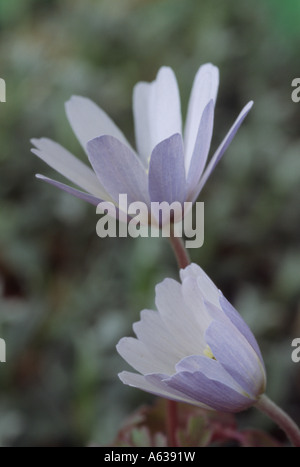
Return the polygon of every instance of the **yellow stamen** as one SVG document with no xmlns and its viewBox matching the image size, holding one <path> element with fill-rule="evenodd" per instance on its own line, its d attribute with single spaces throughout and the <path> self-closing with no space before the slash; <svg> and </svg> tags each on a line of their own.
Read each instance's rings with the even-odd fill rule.
<svg viewBox="0 0 300 467">
<path fill-rule="evenodd" d="M 216 360 L 216 359 L 213 354 L 211 349 L 208 344 L 207 344 L 203 352 L 205 356 L 207 356 L 209 358 Z"/>
</svg>

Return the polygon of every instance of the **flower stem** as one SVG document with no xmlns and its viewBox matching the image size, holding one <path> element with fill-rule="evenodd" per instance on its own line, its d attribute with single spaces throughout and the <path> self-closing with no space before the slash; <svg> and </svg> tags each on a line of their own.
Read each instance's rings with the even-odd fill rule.
<svg viewBox="0 0 300 467">
<path fill-rule="evenodd" d="M 176 434 L 178 423 L 178 416 L 177 403 L 171 400 L 167 400 L 167 418 L 166 422 L 167 426 L 168 447 L 177 447 L 177 443 Z M 178 265 L 179 269 L 183 269 L 190 264 L 190 260 L 189 255 L 183 244 L 182 238 L 174 236 L 174 233 L 171 229 L 170 236 L 170 242 L 172 246 Z"/>
<path fill-rule="evenodd" d="M 290 440 L 292 444 L 296 447 L 300 447 L 300 429 L 292 419 L 279 407 L 265 395 L 262 395 L 258 401 L 255 406 L 271 418 L 286 434 Z"/>
<path fill-rule="evenodd" d="M 174 234 L 171 230 L 170 239 L 170 240 L 178 265 L 179 269 L 182 269 L 186 267 L 191 263 L 189 255 L 187 251 L 184 246 L 184 244 L 182 238 L 174 236 Z"/>
</svg>

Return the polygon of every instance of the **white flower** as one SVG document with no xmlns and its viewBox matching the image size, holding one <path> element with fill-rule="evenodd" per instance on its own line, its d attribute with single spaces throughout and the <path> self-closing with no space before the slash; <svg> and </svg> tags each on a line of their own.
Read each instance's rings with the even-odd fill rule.
<svg viewBox="0 0 300 467">
<path fill-rule="evenodd" d="M 206 64 L 200 67 L 195 77 L 189 102 L 185 127 L 183 132 L 178 86 L 174 72 L 168 67 L 163 67 L 159 70 L 156 80 L 151 83 L 140 82 L 135 86 L 133 94 L 133 108 L 137 153 L 131 146 L 123 134 L 105 112 L 89 99 L 83 97 L 73 96 L 66 104 L 66 113 L 72 128 L 88 157 L 92 168 L 86 165 L 57 143 L 47 138 L 31 139 L 35 147 L 32 151 L 58 172 L 75 184 L 79 189 L 73 187 L 40 175 L 38 177 L 69 193 L 95 205 L 107 200 L 118 206 L 119 194 L 127 194 L 129 204 L 140 200 L 148 206 L 153 202 L 163 202 L 174 203 L 195 202 L 202 188 L 229 145 L 253 103 L 249 102 L 243 109 L 207 165 L 213 129 L 214 111 L 219 81 L 219 73 L 217 68 L 211 64 Z M 116 213 L 121 219 L 127 221 L 127 217 L 120 211 Z"/>
<path fill-rule="evenodd" d="M 241 317 L 199 266 L 192 264 L 180 271 L 181 284 L 171 279 L 166 279 L 156 287 L 156 304 L 158 311 L 148 310 L 141 311 L 141 320 L 132 326 L 138 339 L 128 337 L 121 339 L 117 346 L 118 353 L 140 374 L 123 371 L 119 376 L 123 383 L 169 399 L 190 403 L 201 407 L 223 411 L 236 412 L 247 408 L 256 402 L 265 389 L 266 378 L 263 360 L 255 338 Z"/>
</svg>

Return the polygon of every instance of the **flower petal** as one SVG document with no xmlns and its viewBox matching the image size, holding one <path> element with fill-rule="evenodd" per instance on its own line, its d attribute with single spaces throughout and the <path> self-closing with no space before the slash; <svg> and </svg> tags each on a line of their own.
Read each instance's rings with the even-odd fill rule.
<svg viewBox="0 0 300 467">
<path fill-rule="evenodd" d="M 185 149 L 186 167 L 188 170 L 192 158 L 196 142 L 199 127 L 203 112 L 210 100 L 211 100 L 215 103 L 217 95 L 219 83 L 219 73 L 218 68 L 209 63 L 200 67 L 195 77 L 189 101 L 184 135 Z"/>
<path fill-rule="evenodd" d="M 195 201 L 210 175 L 223 155 L 233 139 L 240 126 L 250 110 L 253 104 L 253 101 L 250 101 L 243 109 L 232 126 L 222 142 L 213 156 L 208 165 L 203 175 L 194 190 L 191 199 L 193 201 Z"/>
<path fill-rule="evenodd" d="M 187 279 L 191 277 L 195 277 L 197 282 L 198 292 L 196 289 L 193 293 L 197 301 L 198 294 L 200 294 L 204 302 L 210 302 L 219 308 L 220 291 L 209 277 L 199 265 L 193 263 L 184 269 L 180 269 L 180 276 L 183 283 Z M 190 288 L 190 292 L 186 292 L 184 296 L 188 298 L 189 293 L 192 292 Z M 186 286 L 182 288 L 184 290 Z"/>
<path fill-rule="evenodd" d="M 187 371 L 182 371 L 163 381 L 165 383 L 171 388 L 176 390 L 197 402 L 204 404 L 215 410 L 227 412 L 237 412 L 247 408 L 253 404 L 253 400 L 243 395 L 220 381 L 210 379 L 202 372 L 198 371 L 191 373 Z"/>
<path fill-rule="evenodd" d="M 47 138 L 43 138 L 39 139 L 32 139 L 31 142 L 35 145 L 37 149 L 33 148 L 31 151 L 54 169 L 72 182 L 93 195 L 102 199 L 109 200 L 110 198 L 100 183 L 92 169 L 81 161 L 59 144 Z"/>
<path fill-rule="evenodd" d="M 133 108 L 134 122 L 136 146 L 142 161 L 146 167 L 148 166 L 151 153 L 154 147 L 152 142 L 150 114 L 150 103 L 152 87 L 150 83 L 140 82 L 135 85 L 133 92 Z"/>
<path fill-rule="evenodd" d="M 259 347 L 255 338 L 252 332 L 248 326 L 237 311 L 225 297 L 221 293 L 220 298 L 220 304 L 225 315 L 229 318 L 232 323 L 246 339 L 252 347 L 260 359 L 263 366 L 264 364 L 262 356 Z"/>
<path fill-rule="evenodd" d="M 180 134 L 175 134 L 156 145 L 151 156 L 149 170 L 149 191 L 151 202 L 160 202 L 165 201 L 170 204 L 177 200 L 182 205 L 185 199 L 186 185 L 184 163 L 184 158 L 182 138 Z"/>
<path fill-rule="evenodd" d="M 36 178 L 40 179 L 70 194 L 87 202 L 96 206 L 101 202 L 104 201 L 100 199 L 87 193 L 83 192 L 72 187 L 64 184 L 60 182 L 44 176 L 39 174 L 36 174 Z"/>
<path fill-rule="evenodd" d="M 255 345 L 248 341 L 249 335 L 237 313 L 225 302 L 223 297 L 216 287 L 200 267 L 192 264 L 180 272 L 183 285 L 171 279 L 166 279 L 156 287 L 156 303 L 158 311 L 144 310 L 141 315 L 141 321 L 133 325 L 138 339 L 123 339 L 127 348 L 121 353 L 128 362 L 139 371 L 143 372 L 144 376 L 127 373 L 122 373 L 121 380 L 125 383 L 155 394 L 175 400 L 183 400 L 194 405 L 213 410 L 236 412 L 246 409 L 255 403 L 265 388 L 265 371 L 259 356 L 254 349 Z M 208 302 L 206 298 L 211 298 L 213 303 Z M 147 370 L 155 370 L 147 374 Z M 193 297 L 188 300 L 189 295 Z"/>
<path fill-rule="evenodd" d="M 205 304 L 203 299 L 203 295 L 200 290 L 198 286 L 198 281 L 196 277 L 188 277 L 183 280 L 182 287 L 182 293 L 184 300 L 185 306 L 185 310 L 189 310 L 189 315 L 185 319 L 189 319 L 193 327 L 197 329 L 198 339 L 198 354 L 202 353 L 206 346 L 205 336 L 205 332 L 212 320 L 209 313 L 207 312 Z"/>
<path fill-rule="evenodd" d="M 197 323 L 192 319 L 189 319 L 193 316 L 186 303 L 183 297 L 181 285 L 173 279 L 165 279 L 164 281 L 156 286 L 156 297 L 155 302 L 162 319 L 168 330 L 172 335 L 173 339 L 184 355 L 192 355 L 200 353 L 203 349 L 201 345 L 201 335 L 202 329 L 197 327 Z"/>
<path fill-rule="evenodd" d="M 66 102 L 65 106 L 67 117 L 72 128 L 86 153 L 86 146 L 89 141 L 96 137 L 103 135 L 109 135 L 113 136 L 119 140 L 124 144 L 130 147 L 130 145 L 122 132 L 105 112 L 91 100 L 87 98 L 79 96 L 72 96 L 70 100 Z"/>
<path fill-rule="evenodd" d="M 244 390 L 250 397 L 255 398 L 264 391 L 265 380 L 264 370 L 257 355 L 245 338 L 230 322 L 218 321 L 213 320 L 206 332 L 206 340 L 213 354 L 216 359 Z"/>
<path fill-rule="evenodd" d="M 180 402 L 195 403 L 192 399 L 167 386 L 167 385 L 162 382 L 162 379 L 167 375 L 158 375 L 154 374 L 144 376 L 130 372 L 124 371 L 118 374 L 121 381 L 125 384 L 145 391 L 152 394 Z"/>
<path fill-rule="evenodd" d="M 68 193 L 93 205 L 98 206 L 100 202 L 103 209 L 103 213 L 107 213 L 111 217 L 116 219 L 119 221 L 127 224 L 128 222 L 132 220 L 128 215 L 120 210 L 111 202 L 102 200 L 89 194 L 76 189 L 68 185 L 62 183 L 58 181 L 44 176 L 40 174 L 36 174 L 36 178 L 40 179 Z M 100 210 L 96 212 L 99 214 L 102 212 Z"/>
<path fill-rule="evenodd" d="M 217 381 L 238 392 L 241 394 L 244 393 L 242 389 L 223 367 L 220 363 L 214 359 L 204 356 L 195 355 L 186 357 L 179 362 L 176 366 L 176 373 L 187 371 L 193 373 L 198 371 L 202 373 L 211 380 Z"/>
<path fill-rule="evenodd" d="M 88 142 L 87 149 L 90 161 L 98 178 L 105 189 L 117 204 L 119 200 L 119 194 L 127 194 L 128 199 L 128 203 L 139 201 L 149 204 L 148 185 L 148 180 L 146 172 L 141 162 L 130 148 L 122 143 L 117 139 L 111 136 L 104 135 Z"/>
<path fill-rule="evenodd" d="M 185 278 L 192 277 L 196 277 L 196 279 L 201 271 L 205 272 L 195 263 L 191 263 L 186 267 L 182 269 L 181 268 L 179 272 L 182 282 Z"/>
<path fill-rule="evenodd" d="M 129 337 L 125 337 L 120 340 L 116 347 L 119 354 L 123 357 L 126 362 L 139 372 L 143 374 L 160 372 L 168 374 L 171 374 L 175 372 L 175 363 L 171 372 L 170 369 L 170 364 L 168 360 L 168 354 L 166 357 L 167 362 L 161 361 L 155 356 L 153 354 L 143 342 L 135 338 Z"/>
<path fill-rule="evenodd" d="M 141 321 L 134 323 L 133 328 L 135 333 L 140 341 L 144 343 L 150 352 L 156 358 L 158 363 L 157 368 L 152 370 L 151 372 L 163 371 L 158 369 L 160 362 L 166 363 L 166 367 L 164 368 L 163 372 L 170 375 L 174 373 L 176 363 L 183 358 L 185 354 L 182 348 L 174 338 L 167 328 L 160 315 L 157 311 L 149 310 L 143 310 L 141 313 Z"/>
<path fill-rule="evenodd" d="M 214 101 L 211 99 L 204 109 L 201 119 L 193 152 L 189 167 L 186 165 L 186 170 L 188 170 L 187 180 L 188 190 L 188 194 L 187 198 L 189 199 L 189 196 L 192 192 L 196 185 L 199 181 L 204 169 L 207 159 L 210 147 L 212 136 L 213 129 L 214 107 Z M 185 163 L 187 164 L 187 158 Z"/>
<path fill-rule="evenodd" d="M 182 134 L 182 127 L 179 92 L 176 78 L 172 69 L 168 67 L 162 67 L 158 73 L 155 81 L 151 83 L 138 83 L 134 89 L 133 100 L 134 117 L 135 125 L 137 148 L 144 160 L 149 159 L 151 152 L 157 144 L 176 133 Z"/>
</svg>

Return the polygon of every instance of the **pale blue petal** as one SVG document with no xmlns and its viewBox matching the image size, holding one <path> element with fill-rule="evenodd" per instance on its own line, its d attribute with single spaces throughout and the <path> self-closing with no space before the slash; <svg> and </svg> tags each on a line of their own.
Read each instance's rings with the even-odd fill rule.
<svg viewBox="0 0 300 467">
<path fill-rule="evenodd" d="M 111 136 L 104 135 L 88 142 L 87 149 L 90 161 L 98 178 L 105 189 L 117 204 L 119 200 L 119 194 L 127 194 L 127 198 L 128 204 L 139 201 L 149 204 L 148 185 L 148 180 L 146 171 L 141 162 L 136 156 L 130 148 L 122 143 L 117 139 Z"/>
<path fill-rule="evenodd" d="M 105 210 L 105 204 L 108 204 L 109 206 L 113 206 L 111 202 L 104 201 L 94 196 L 87 193 L 83 192 L 68 185 L 64 184 L 60 182 L 44 176 L 40 174 L 36 174 L 36 178 L 40 179 L 66 192 L 95 206 L 99 206 L 97 205 L 102 202 Z M 120 221 L 126 223 L 132 219 L 130 217 L 121 211 L 114 205 L 114 209 L 109 209 L 108 213 L 111 217 L 115 218 Z"/>
<path fill-rule="evenodd" d="M 213 156 L 208 165 L 204 173 L 194 191 L 192 198 L 193 201 L 195 201 L 203 187 L 219 161 L 222 157 L 225 152 L 232 141 L 236 133 L 253 105 L 251 100 L 243 109 L 232 126 L 222 142 Z"/>
<path fill-rule="evenodd" d="M 104 201 L 94 196 L 87 193 L 81 191 L 72 187 L 55 180 L 52 179 L 39 174 L 36 174 L 36 178 L 40 179 L 70 194 L 87 202 L 96 206 L 101 202 Z"/>
<path fill-rule="evenodd" d="M 160 374 L 150 374 L 145 376 L 146 381 L 154 385 L 162 391 L 167 392 L 167 398 L 173 400 L 184 401 L 203 408 L 207 409 L 211 409 L 211 407 L 194 398 L 189 396 L 187 393 L 172 387 L 168 383 L 169 379 L 168 375 Z"/>
<path fill-rule="evenodd" d="M 182 137 L 178 134 L 174 134 L 157 145 L 154 149 L 151 156 L 149 170 L 149 191 L 151 202 L 159 202 L 166 201 L 169 205 L 175 201 L 177 201 L 182 204 L 185 200 L 186 188 L 186 184 L 184 164 L 184 158 Z"/>
<path fill-rule="evenodd" d="M 224 313 L 230 320 L 233 324 L 247 340 L 261 360 L 262 365 L 264 365 L 263 359 L 258 345 L 256 340 L 252 332 L 248 326 L 234 307 L 230 303 L 222 294 L 220 297 L 220 304 Z"/>
<path fill-rule="evenodd" d="M 230 321 L 227 322 L 223 321 L 213 321 L 208 328 L 206 332 L 206 340 L 215 358 L 243 389 L 249 396 L 255 398 L 264 390 L 265 381 L 264 372 L 259 359 L 256 353 L 246 340 L 242 334 L 234 327 Z"/>
<path fill-rule="evenodd" d="M 176 373 L 187 371 L 193 373 L 199 371 L 204 374 L 211 380 L 217 381 L 236 391 L 245 396 L 243 389 L 239 385 L 233 378 L 225 369 L 220 362 L 212 358 L 202 355 L 192 355 L 185 358 L 178 362 L 176 366 Z"/>
<path fill-rule="evenodd" d="M 182 371 L 163 381 L 169 387 L 181 393 L 197 402 L 204 404 L 218 411 L 229 412 L 237 412 L 245 409 L 249 407 L 253 404 L 253 400 L 247 397 L 223 383 L 217 380 L 209 379 L 206 375 L 199 371 L 194 372 Z"/>
<path fill-rule="evenodd" d="M 192 404 L 195 404 L 195 401 L 173 389 L 169 387 L 161 381 L 167 376 L 163 374 L 154 374 L 144 376 L 142 375 L 126 371 L 124 371 L 118 374 L 121 381 L 125 384 L 145 391 L 152 394 L 180 402 L 184 402 Z"/>
<path fill-rule="evenodd" d="M 100 199 L 109 200 L 109 197 L 100 183 L 92 169 L 58 143 L 47 138 L 41 138 L 39 139 L 35 138 L 30 141 L 37 147 L 30 150 L 36 155 L 49 165 L 51 167 L 81 189 Z"/>
<path fill-rule="evenodd" d="M 207 159 L 210 147 L 212 136 L 213 129 L 214 107 L 214 101 L 210 100 L 206 106 L 203 112 L 201 119 L 193 152 L 188 171 L 187 179 L 188 193 L 187 197 L 189 200 L 189 196 L 192 192 L 196 185 L 199 181 L 204 169 Z"/>
</svg>

